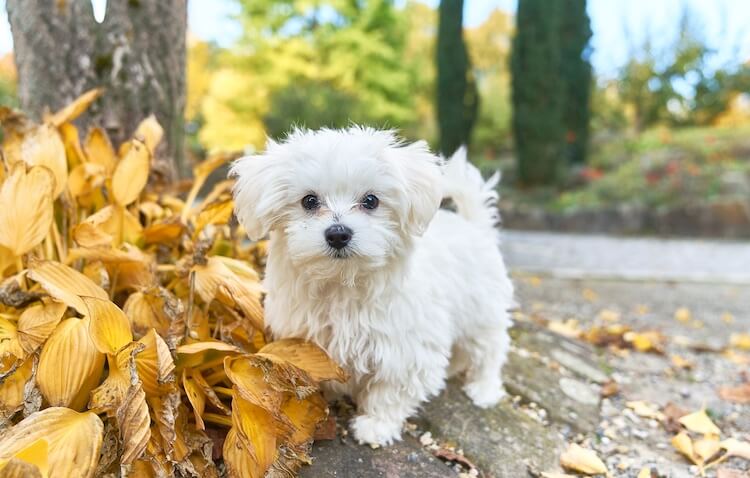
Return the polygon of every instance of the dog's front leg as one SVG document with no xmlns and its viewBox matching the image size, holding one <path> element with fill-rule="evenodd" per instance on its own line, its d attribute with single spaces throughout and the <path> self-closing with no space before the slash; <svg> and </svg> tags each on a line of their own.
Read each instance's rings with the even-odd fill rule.
<svg viewBox="0 0 750 478">
<path fill-rule="evenodd" d="M 361 443 L 380 445 L 389 445 L 401 438 L 401 433 L 404 422 L 416 409 L 419 405 L 421 400 L 407 391 L 403 384 L 373 380 L 368 383 L 356 397 L 359 414 L 352 420 L 351 427 L 355 438 Z"/>
<path fill-rule="evenodd" d="M 416 375 L 413 370 L 407 376 L 397 377 L 402 380 L 388 380 L 372 378 L 361 387 L 356 397 L 359 414 L 352 420 L 351 427 L 356 439 L 361 443 L 388 445 L 401 438 L 402 427 L 406 419 L 415 413 L 422 402 L 441 391 L 444 385 L 446 369 L 445 361 L 436 357 L 434 361 L 421 364 Z"/>
</svg>

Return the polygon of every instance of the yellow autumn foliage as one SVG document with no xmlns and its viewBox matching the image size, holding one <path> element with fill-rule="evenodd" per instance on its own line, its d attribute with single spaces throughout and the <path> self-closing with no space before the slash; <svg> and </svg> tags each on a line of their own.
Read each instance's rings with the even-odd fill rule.
<svg viewBox="0 0 750 478">
<path fill-rule="evenodd" d="M 4 476 L 89 476 L 127 472 L 132 476 L 171 476 L 189 471 L 208 478 L 220 476 L 221 464 L 214 460 L 209 442 L 223 439 L 224 463 L 231 477 L 263 476 L 271 468 L 294 471 L 305 462 L 316 426 L 327 418 L 328 409 L 317 387 L 322 380 L 345 380 L 343 370 L 316 346 L 296 339 L 267 343 L 261 300 L 260 265 L 266 245 L 247 243 L 241 228 L 230 225 L 233 207 L 230 181 L 219 182 L 211 191 L 201 191 L 210 173 L 236 156 L 216 155 L 195 167 L 192 187 L 186 193 L 169 184 L 149 185 L 150 165 L 164 131 L 154 117 L 145 118 L 125 145 L 113 145 L 101 127 L 81 132 L 71 123 L 102 93 L 94 89 L 38 124 L 7 108 L 0 108 L 3 162 L 0 166 L 0 341 L 0 474 Z"/>
</svg>

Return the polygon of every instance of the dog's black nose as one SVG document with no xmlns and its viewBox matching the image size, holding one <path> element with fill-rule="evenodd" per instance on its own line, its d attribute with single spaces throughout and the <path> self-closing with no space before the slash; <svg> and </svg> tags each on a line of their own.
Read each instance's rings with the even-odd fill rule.
<svg viewBox="0 0 750 478">
<path fill-rule="evenodd" d="M 340 224 L 334 224 L 325 230 L 325 237 L 328 244 L 333 248 L 339 250 L 345 247 L 351 240 L 353 232 L 350 228 Z"/>
</svg>

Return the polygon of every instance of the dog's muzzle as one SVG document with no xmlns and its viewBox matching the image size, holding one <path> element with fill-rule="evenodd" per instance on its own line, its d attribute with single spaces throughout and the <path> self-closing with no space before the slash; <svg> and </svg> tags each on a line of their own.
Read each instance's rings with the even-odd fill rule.
<svg viewBox="0 0 750 478">
<path fill-rule="evenodd" d="M 347 246 L 353 235 L 353 231 L 349 228 L 341 224 L 334 224 L 326 229 L 324 233 L 327 242 L 329 246 L 337 250 L 340 250 Z"/>
</svg>

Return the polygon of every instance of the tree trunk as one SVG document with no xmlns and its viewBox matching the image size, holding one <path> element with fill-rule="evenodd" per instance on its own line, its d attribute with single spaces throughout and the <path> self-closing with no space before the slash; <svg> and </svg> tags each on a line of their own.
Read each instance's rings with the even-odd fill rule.
<svg viewBox="0 0 750 478">
<path fill-rule="evenodd" d="M 139 122 L 154 113 L 165 131 L 164 141 L 157 151 L 158 169 L 169 176 L 186 174 L 183 143 L 183 113 L 185 101 L 185 69 L 187 10 L 187 0 L 109 0 L 102 24 L 95 21 L 90 0 L 7 0 L 7 9 L 14 42 L 14 55 L 18 71 L 19 97 L 23 109 L 38 121 L 44 112 L 57 110 L 91 88 L 104 87 L 105 93 L 77 123 L 83 132 L 89 124 L 100 125 L 106 129 L 116 146 L 131 136 Z"/>
</svg>

